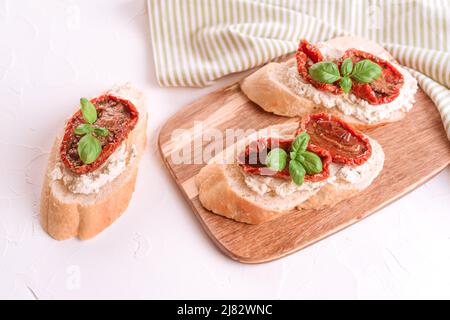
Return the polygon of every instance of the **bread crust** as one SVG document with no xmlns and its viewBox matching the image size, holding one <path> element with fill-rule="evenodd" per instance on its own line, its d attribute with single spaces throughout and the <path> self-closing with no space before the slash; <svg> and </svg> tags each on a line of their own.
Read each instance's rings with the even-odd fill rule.
<svg viewBox="0 0 450 320">
<path fill-rule="evenodd" d="M 139 121 L 135 128 L 129 135 L 126 141 L 127 146 L 135 145 L 137 154 L 133 162 L 116 178 L 101 188 L 98 194 L 93 195 L 73 194 L 63 186 L 62 181 L 51 181 L 50 174 L 54 168 L 59 153 L 60 137 L 56 138 L 50 156 L 41 194 L 40 219 L 43 229 L 52 237 L 57 240 L 62 240 L 77 237 L 81 240 L 91 239 L 112 224 L 126 209 L 133 194 L 138 170 L 138 164 L 146 145 L 147 113 L 143 105 L 137 105 L 140 114 Z"/>
<path fill-rule="evenodd" d="M 205 208 L 213 212 L 234 220 L 251 224 L 259 224 L 274 219 L 288 212 L 270 210 L 244 198 L 230 187 L 225 174 L 223 165 L 211 164 L 202 169 L 196 177 L 196 181 L 199 191 L 199 200 Z"/>
<path fill-rule="evenodd" d="M 276 76 L 285 71 L 281 69 L 295 65 L 295 58 L 292 58 L 284 63 L 270 63 L 245 78 L 241 83 L 241 88 L 250 100 L 256 103 L 266 111 L 279 115 L 290 117 L 302 116 L 310 113 L 325 112 L 338 116 L 359 130 L 366 130 L 376 128 L 386 124 L 398 121 L 405 117 L 406 112 L 400 110 L 396 112 L 388 119 L 372 123 L 366 123 L 352 116 L 346 115 L 336 108 L 327 108 L 315 103 L 310 99 L 297 95 L 287 86 L 283 82 L 283 80 Z M 331 40 L 327 42 L 337 48 L 343 50 L 355 45 L 355 43 L 367 43 L 368 40 L 358 37 L 342 37 Z M 382 53 L 391 60 L 393 60 L 385 50 L 377 44 L 370 41 L 371 51 L 375 53 Z"/>
<path fill-rule="evenodd" d="M 74 202 L 70 203 L 66 203 L 51 192 L 49 179 L 47 176 L 44 185 L 44 189 L 41 200 L 41 224 L 44 230 L 53 238 L 57 240 L 65 240 L 73 237 L 77 237 L 81 240 L 87 240 L 94 237 L 114 222 L 124 212 L 128 205 L 133 193 L 137 174 L 137 165 L 129 178 L 120 188 L 116 188 L 108 197 L 99 202 L 91 204 L 83 204 Z"/>
</svg>

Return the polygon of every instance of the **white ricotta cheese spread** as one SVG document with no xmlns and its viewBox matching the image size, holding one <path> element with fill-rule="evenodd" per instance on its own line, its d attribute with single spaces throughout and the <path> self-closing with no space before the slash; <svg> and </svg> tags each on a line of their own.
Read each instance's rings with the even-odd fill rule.
<svg viewBox="0 0 450 320">
<path fill-rule="evenodd" d="M 78 194 L 87 194 L 98 193 L 101 188 L 107 183 L 112 181 L 117 177 L 125 170 L 126 166 L 133 162 L 137 155 L 136 147 L 133 145 L 128 152 L 125 143 L 122 143 L 116 151 L 107 159 L 103 165 L 94 171 L 86 174 L 76 175 L 66 168 L 62 162 L 58 160 L 54 168 L 50 174 L 50 179 L 54 181 L 59 180 L 72 192 Z"/>
<path fill-rule="evenodd" d="M 298 95 L 306 97 L 315 103 L 322 105 L 327 108 L 336 108 L 346 115 L 352 116 L 364 122 L 369 123 L 377 122 L 391 117 L 394 112 L 401 111 L 406 112 L 410 111 L 415 101 L 414 96 L 417 90 L 417 81 L 409 73 L 409 72 L 396 63 L 392 63 L 404 77 L 404 83 L 397 98 L 389 103 L 376 105 L 371 105 L 365 100 L 361 99 L 350 93 L 349 94 L 335 95 L 331 93 L 319 90 L 302 79 L 298 73 L 297 66 L 288 67 L 288 86 Z M 342 56 L 345 53 L 320 42 L 318 46 L 323 55 L 326 60 L 334 60 Z"/>
<path fill-rule="evenodd" d="M 318 182 L 305 182 L 299 186 L 294 183 L 291 179 L 287 180 L 276 178 L 251 174 L 241 171 L 243 172 L 246 185 L 252 190 L 260 195 L 263 195 L 267 193 L 275 194 L 284 198 L 295 192 L 307 192 L 316 191 L 326 184 L 326 180 Z"/>
<path fill-rule="evenodd" d="M 373 175 L 373 171 L 376 166 L 375 162 L 384 162 L 384 154 L 382 149 L 380 145 L 376 142 L 373 139 L 369 138 L 372 148 L 372 155 L 366 162 L 359 166 L 338 165 L 333 163 L 332 162 L 332 166 L 338 166 L 338 169 L 334 172 L 336 172 L 335 177 L 328 181 L 331 183 L 342 183 L 342 182 L 355 185 L 356 184 L 371 184 L 367 181 L 367 177 Z M 330 168 L 330 174 L 332 171 Z"/>
<path fill-rule="evenodd" d="M 330 164 L 330 176 L 326 180 L 315 182 L 305 182 L 299 186 L 294 183 L 291 179 L 287 180 L 283 179 L 256 175 L 242 171 L 245 183 L 251 190 L 260 195 L 270 194 L 279 196 L 284 198 L 295 192 L 308 192 L 308 193 L 317 191 L 328 183 L 342 182 L 353 183 L 357 183 L 363 179 L 365 175 L 365 171 L 371 166 L 367 162 L 360 166 L 356 167 L 345 165 L 340 165 L 334 163 Z"/>
</svg>

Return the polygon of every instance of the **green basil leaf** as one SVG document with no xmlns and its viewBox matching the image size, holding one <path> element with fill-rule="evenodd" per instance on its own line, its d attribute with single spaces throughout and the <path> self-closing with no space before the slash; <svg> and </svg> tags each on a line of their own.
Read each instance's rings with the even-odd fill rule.
<svg viewBox="0 0 450 320">
<path fill-rule="evenodd" d="M 304 132 L 302 132 L 297 136 L 292 144 L 291 149 L 295 152 L 301 152 L 305 151 L 307 147 L 310 140 L 310 137 L 308 133 Z"/>
<path fill-rule="evenodd" d="M 338 67 L 335 63 L 327 61 L 324 61 L 313 64 L 308 70 L 308 71 L 313 80 L 323 83 L 330 84 L 335 82 L 340 79 L 340 75 Z"/>
<path fill-rule="evenodd" d="M 78 154 L 83 163 L 88 164 L 92 163 L 97 159 L 100 154 L 102 150 L 101 146 L 100 141 L 96 138 L 90 133 L 89 133 L 82 137 L 78 143 L 78 149 L 77 147 Z"/>
<path fill-rule="evenodd" d="M 80 99 L 81 109 L 84 120 L 90 124 L 93 124 L 97 119 L 97 114 L 95 106 L 87 99 L 86 98 L 82 98 Z"/>
<path fill-rule="evenodd" d="M 341 80 L 340 82 L 340 86 L 345 93 L 348 93 L 350 90 L 352 86 L 352 82 L 350 78 L 348 76 L 344 76 Z"/>
<path fill-rule="evenodd" d="M 297 152 L 295 151 L 291 151 L 290 154 L 290 159 L 296 159 L 297 156 Z"/>
<path fill-rule="evenodd" d="M 266 164 L 271 170 L 276 171 L 282 171 L 286 166 L 287 159 L 287 155 L 286 151 L 280 148 L 275 148 L 270 151 L 267 156 L 266 160 Z"/>
<path fill-rule="evenodd" d="M 307 174 L 310 175 L 316 174 L 322 172 L 323 168 L 322 162 L 320 157 L 316 154 L 315 153 L 306 151 L 306 152 L 301 153 L 301 155 L 302 159 L 299 159 L 299 161 L 303 166 L 306 171 Z"/>
<path fill-rule="evenodd" d="M 91 133 L 93 129 L 91 125 L 87 124 L 80 124 L 74 131 L 76 135 L 83 135 L 89 133 Z"/>
<path fill-rule="evenodd" d="M 362 60 L 355 64 L 354 68 L 351 75 L 352 78 L 361 83 L 370 83 L 374 80 L 378 79 L 381 75 L 382 71 L 380 66 L 377 64 L 371 61 L 372 60 L 364 59 L 366 60 Z"/>
<path fill-rule="evenodd" d="M 297 153 L 295 160 L 299 161 L 301 163 L 303 162 L 305 158 L 304 159 L 303 153 L 305 152 L 301 152 Z"/>
<path fill-rule="evenodd" d="M 341 66 L 341 74 L 344 76 L 350 75 L 353 69 L 353 63 L 351 59 L 349 58 L 348 58 L 344 60 Z"/>
<path fill-rule="evenodd" d="M 96 128 L 94 129 L 94 133 L 99 136 L 103 136 L 105 137 L 109 135 L 109 130 L 107 128 L 99 127 L 101 128 Z"/>
<path fill-rule="evenodd" d="M 291 177 L 293 181 L 296 185 L 302 185 L 304 181 L 304 177 L 306 173 L 305 169 L 303 167 L 299 162 L 295 160 L 291 160 L 289 163 L 289 172 Z"/>
</svg>

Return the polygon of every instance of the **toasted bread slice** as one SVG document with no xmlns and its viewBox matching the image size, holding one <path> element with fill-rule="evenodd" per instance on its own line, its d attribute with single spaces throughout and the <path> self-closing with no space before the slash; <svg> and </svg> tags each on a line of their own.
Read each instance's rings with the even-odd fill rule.
<svg viewBox="0 0 450 320">
<path fill-rule="evenodd" d="M 142 94 L 130 85 L 113 88 L 109 93 L 119 96 L 131 101 L 139 112 L 139 120 L 135 127 L 129 134 L 125 144 L 126 152 L 131 152 L 132 147 L 135 152 L 135 158 L 128 163 L 124 171 L 113 180 L 103 185 L 97 193 L 83 194 L 70 192 L 61 179 L 55 180 L 50 177 L 59 159 L 59 149 L 62 136 L 57 137 L 51 151 L 43 185 L 40 210 L 42 227 L 49 235 L 58 240 L 63 240 L 74 237 L 84 240 L 92 238 L 109 226 L 124 212 L 128 205 L 134 189 L 139 162 L 146 145 L 147 112 L 144 106 Z"/>
<path fill-rule="evenodd" d="M 242 222 L 250 224 L 260 224 L 287 214 L 295 210 L 308 209 L 319 209 L 332 206 L 355 195 L 369 186 L 382 170 L 384 162 L 384 153 L 380 145 L 375 140 L 370 139 L 372 147 L 372 155 L 361 170 L 362 174 L 356 179 L 349 181 L 339 178 L 337 172 L 333 173 L 336 178 L 331 178 L 308 191 L 296 191 L 286 196 L 270 193 L 261 194 L 250 188 L 246 182 L 249 174 L 244 172 L 239 165 L 233 162 L 233 158 L 243 147 L 249 141 L 267 136 L 269 132 L 282 132 L 284 136 L 293 136 L 297 127 L 296 123 L 284 125 L 272 126 L 261 131 L 254 135 L 240 141 L 212 159 L 199 173 L 196 177 L 196 182 L 200 201 L 205 208 L 217 214 Z M 265 177 L 259 177 L 259 179 L 273 179 Z M 335 168 L 337 171 L 343 167 Z"/>
<path fill-rule="evenodd" d="M 363 130 L 378 127 L 388 123 L 399 121 L 404 118 L 407 112 L 403 108 L 390 112 L 388 116 L 379 120 L 371 121 L 359 118 L 354 115 L 344 113 L 339 109 L 335 107 L 328 108 L 320 104 L 316 103 L 308 97 L 297 94 L 290 84 L 296 80 L 289 79 L 288 71 L 291 67 L 295 68 L 296 64 L 295 58 L 293 58 L 283 63 L 270 63 L 263 67 L 244 79 L 241 84 L 241 88 L 248 98 L 257 104 L 265 110 L 279 115 L 291 117 L 300 116 L 307 114 L 321 112 L 326 112 L 338 116 L 356 128 Z M 371 41 L 357 37 L 341 37 L 326 42 L 326 44 L 344 52 L 346 49 L 356 47 L 362 50 L 372 53 L 394 63 L 392 56 L 379 45 Z M 415 81 L 410 75 L 408 81 Z M 410 100 L 403 103 L 409 104 Z M 417 83 L 415 86 L 417 91 Z"/>
</svg>

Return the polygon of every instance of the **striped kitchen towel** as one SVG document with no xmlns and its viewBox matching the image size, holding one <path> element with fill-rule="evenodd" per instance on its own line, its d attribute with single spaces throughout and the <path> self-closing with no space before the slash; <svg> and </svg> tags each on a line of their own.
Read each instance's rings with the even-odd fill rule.
<svg viewBox="0 0 450 320">
<path fill-rule="evenodd" d="M 346 0 L 148 0 L 151 34 L 157 78 L 161 86 L 204 86 L 225 75 L 250 69 L 296 50 L 299 38 L 305 38 L 314 43 L 338 36 L 347 35 L 357 35 L 372 39 L 381 44 L 402 64 L 414 70 L 412 72 L 425 92 L 431 97 L 441 114 L 444 125 L 450 140 L 450 0 L 362 0 L 358 1 Z"/>
</svg>

